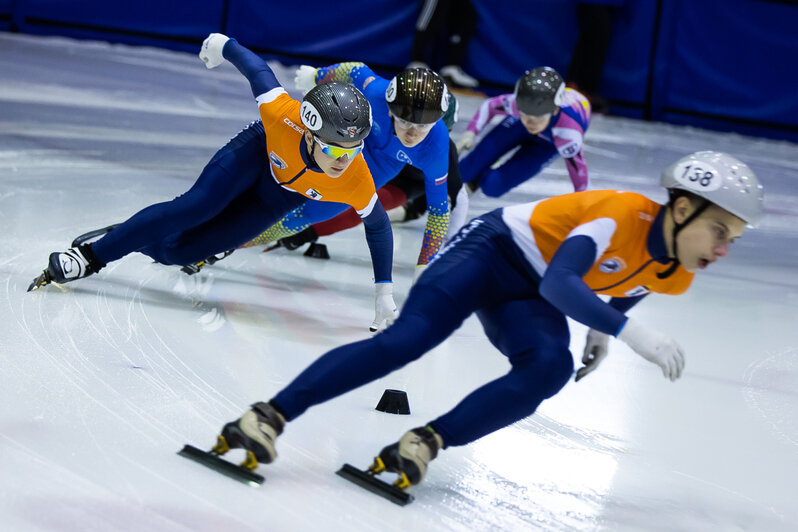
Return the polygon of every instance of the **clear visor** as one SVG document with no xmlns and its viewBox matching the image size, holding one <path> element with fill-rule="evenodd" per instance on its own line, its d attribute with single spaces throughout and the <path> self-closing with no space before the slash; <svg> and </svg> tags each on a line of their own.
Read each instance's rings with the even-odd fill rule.
<svg viewBox="0 0 798 532">
<path fill-rule="evenodd" d="M 406 121 L 393 115 L 395 126 L 401 129 L 406 130 L 414 129 L 424 133 L 428 132 L 435 126 L 436 122 L 431 123 L 427 124 L 418 124 Z"/>
</svg>

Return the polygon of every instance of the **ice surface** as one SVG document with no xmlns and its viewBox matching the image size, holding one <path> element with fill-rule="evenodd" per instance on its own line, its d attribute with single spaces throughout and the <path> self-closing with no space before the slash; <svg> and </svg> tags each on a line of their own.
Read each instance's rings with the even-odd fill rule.
<svg viewBox="0 0 798 532">
<path fill-rule="evenodd" d="M 633 312 L 637 318 L 674 336 L 687 351 L 686 376 L 672 384 L 658 370 L 616 342 L 602 369 L 543 404 L 536 415 L 465 447 L 444 451 L 433 464 L 412 505 L 400 509 L 334 475 L 344 461 L 365 467 L 376 452 L 408 430 L 446 411 L 468 392 L 508 368 L 506 360 L 492 348 L 473 318 L 432 353 L 394 374 L 314 409 L 288 427 L 279 441 L 279 461 L 260 470 L 268 479 L 260 489 L 248 488 L 176 455 L 185 442 L 209 448 L 223 423 L 237 417 L 250 402 L 267 399 L 325 350 L 366 336 L 373 311 L 370 261 L 361 228 L 324 238 L 333 260 L 320 261 L 287 251 L 242 250 L 192 278 L 135 253 L 82 282 L 25 293 L 51 251 L 62 250 L 80 233 L 123 220 L 141 208 L 185 192 L 214 151 L 258 115 L 246 81 L 228 64 L 209 72 L 194 54 L 0 33 L 0 269 L 3 273 L 0 378 L 0 528 L 11 531 L 206 530 L 647 530 L 795 530 L 798 526 L 798 311 L 798 145 L 681 127 L 596 116 L 585 144 L 594 188 L 625 188 L 664 200 L 656 181 L 662 166 L 697 149 L 723 149 L 749 163 L 766 183 L 766 216 L 762 225 L 735 244 L 729 257 L 699 275 L 689 293 L 680 297 L 651 296 Z M 472 196 L 471 216 L 505 204 L 529 201 L 572 189 L 561 160 L 501 200 Z M 401 304 L 409 287 L 423 228 L 422 220 L 396 227 L 395 291 Z M 412 416 L 391 416 L 373 410 L 385 387 L 408 391 Z M 480 100 L 462 95 L 460 133 Z M 580 357 L 586 328 L 573 323 L 572 351 Z M 274 65 L 278 76 L 290 88 L 293 68 Z"/>
</svg>

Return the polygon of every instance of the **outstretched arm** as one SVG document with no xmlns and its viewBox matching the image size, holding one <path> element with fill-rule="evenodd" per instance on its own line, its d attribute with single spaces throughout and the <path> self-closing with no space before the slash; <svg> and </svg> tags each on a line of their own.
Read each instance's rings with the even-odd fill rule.
<svg viewBox="0 0 798 532">
<path fill-rule="evenodd" d="M 367 80 L 377 76 L 368 66 L 361 62 L 343 62 L 317 69 L 315 73 L 315 80 L 316 84 L 322 84 L 335 81 L 345 83 L 350 83 L 356 86 L 359 90 L 363 90 Z"/>
<path fill-rule="evenodd" d="M 587 190 L 589 183 L 589 175 L 582 148 L 580 147 L 576 154 L 570 157 L 565 158 L 565 164 L 575 192 Z"/>
<path fill-rule="evenodd" d="M 393 237 L 390 222 L 383 206 L 379 201 L 375 201 L 367 215 L 359 212 L 364 223 L 365 230 L 372 261 L 375 283 L 392 282 Z"/>
<path fill-rule="evenodd" d="M 627 319 L 623 313 L 604 302 L 588 287 L 582 279 L 595 262 L 597 246 L 593 239 L 584 235 L 576 235 L 567 239 L 562 243 L 552 259 L 540 283 L 540 293 L 561 312 L 593 329 L 612 336 L 617 335 Z"/>
<path fill-rule="evenodd" d="M 437 180 L 425 178 L 425 190 L 427 201 L 427 217 L 422 245 L 417 263 L 417 277 L 426 265 L 436 256 L 443 244 L 447 235 L 450 219 L 449 204 L 446 183 L 446 175 Z"/>
<path fill-rule="evenodd" d="M 249 81 L 255 98 L 273 89 L 281 86 L 268 64 L 261 58 L 240 44 L 236 40 L 219 33 L 212 33 L 204 41 L 199 55 L 209 69 L 220 65 L 225 58 L 232 63 Z"/>
<path fill-rule="evenodd" d="M 393 239 L 391 227 L 387 214 L 379 201 L 375 201 L 369 213 L 360 212 L 363 220 L 372 260 L 375 282 L 375 317 L 370 327 L 372 332 L 391 325 L 398 315 L 398 309 L 393 299 L 392 292 L 391 272 L 393 251 Z"/>
<path fill-rule="evenodd" d="M 501 115 L 509 115 L 507 107 L 512 105 L 511 94 L 503 94 L 485 100 L 480 106 L 468 125 L 466 131 L 462 134 L 457 143 L 458 152 L 462 152 L 470 149 L 474 146 L 476 138 L 480 132 L 491 120 L 494 116 Z"/>
<path fill-rule="evenodd" d="M 316 85 L 332 82 L 350 83 L 356 86 L 361 92 L 365 87 L 367 81 L 376 77 L 373 71 L 363 63 L 359 62 L 344 62 L 331 65 L 326 67 L 316 68 L 306 65 L 300 66 L 295 75 L 295 85 L 304 95 Z"/>
<path fill-rule="evenodd" d="M 611 305 L 604 302 L 585 284 L 582 278 L 589 271 L 597 257 L 597 245 L 593 239 L 585 235 L 574 235 L 561 244 L 550 263 L 539 287 L 541 295 L 566 315 L 590 327 L 595 332 L 616 336 L 644 358 L 658 365 L 662 369 L 664 377 L 674 380 L 680 376 L 684 366 L 684 355 L 680 347 L 669 337 L 628 318 L 618 309 L 636 301 L 616 301 Z M 592 362 L 594 370 L 600 359 Z"/>
</svg>

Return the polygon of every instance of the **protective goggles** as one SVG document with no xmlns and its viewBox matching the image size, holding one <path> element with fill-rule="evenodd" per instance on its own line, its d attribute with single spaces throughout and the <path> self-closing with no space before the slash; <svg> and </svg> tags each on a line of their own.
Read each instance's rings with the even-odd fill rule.
<svg viewBox="0 0 798 532">
<path fill-rule="evenodd" d="M 437 123 L 435 122 L 427 124 L 418 124 L 406 121 L 393 115 L 395 125 L 399 127 L 404 130 L 415 129 L 421 132 L 429 132 L 434 126 Z"/>
<path fill-rule="evenodd" d="M 363 148 L 363 141 L 361 140 L 359 145 L 351 148 L 346 148 L 335 145 L 327 144 L 314 135 L 314 139 L 321 149 L 324 154 L 334 159 L 338 159 L 346 155 L 350 160 L 359 155 Z"/>
</svg>

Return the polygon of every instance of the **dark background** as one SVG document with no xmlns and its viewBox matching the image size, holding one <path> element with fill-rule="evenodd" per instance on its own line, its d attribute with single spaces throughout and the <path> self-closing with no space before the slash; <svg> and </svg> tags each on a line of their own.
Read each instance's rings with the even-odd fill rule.
<svg viewBox="0 0 798 532">
<path fill-rule="evenodd" d="M 798 141 L 798 0 L 628 0 L 614 16 L 612 38 L 603 74 L 601 93 L 610 101 L 613 114 Z M 289 64 L 307 63 L 319 66 L 341 60 L 362 60 L 385 76 L 408 64 L 415 21 L 421 7 L 421 1 L 399 0 L 318 1 L 287 2 L 244 0 L 140 0 L 135 2 L 32 0 L 0 0 L 0 30 L 162 47 L 195 52 L 209 32 L 224 32 L 257 52 Z M 507 90 L 526 69 L 547 64 L 566 74 L 578 33 L 575 0 L 472 0 L 479 16 L 477 31 L 469 47 L 464 69 L 482 81 L 489 94 Z"/>
</svg>

